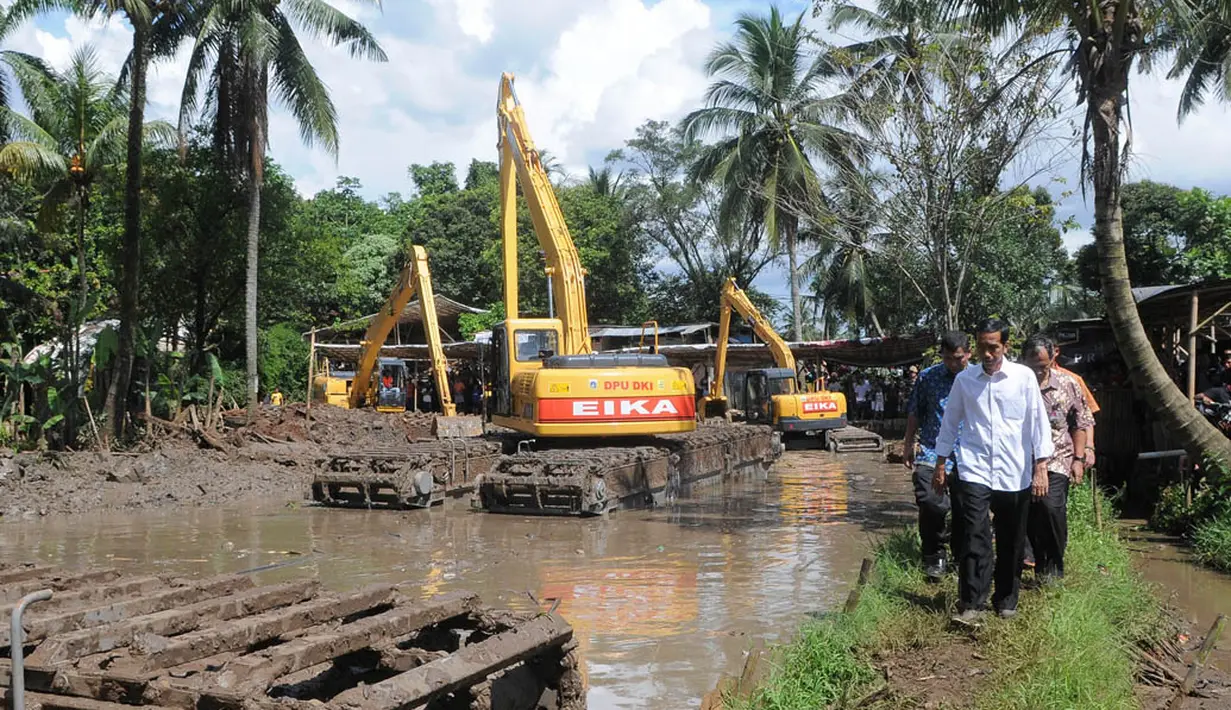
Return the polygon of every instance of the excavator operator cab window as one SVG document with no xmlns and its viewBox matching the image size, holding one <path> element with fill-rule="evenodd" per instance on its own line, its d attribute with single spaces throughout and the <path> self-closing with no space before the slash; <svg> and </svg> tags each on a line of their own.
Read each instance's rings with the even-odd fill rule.
<svg viewBox="0 0 1231 710">
<path fill-rule="evenodd" d="M 771 416 L 770 381 L 764 371 L 749 371 L 746 376 L 746 393 L 745 416 L 746 420 L 751 423 L 768 422 Z"/>
<path fill-rule="evenodd" d="M 558 335 L 555 330 L 519 330 L 515 332 L 515 340 L 516 344 L 515 355 L 518 362 L 528 362 L 542 359 L 558 352 Z"/>
<path fill-rule="evenodd" d="M 769 396 L 784 395 L 794 394 L 795 390 L 795 382 L 794 378 L 788 377 L 776 378 L 768 380 L 768 392 Z"/>
</svg>

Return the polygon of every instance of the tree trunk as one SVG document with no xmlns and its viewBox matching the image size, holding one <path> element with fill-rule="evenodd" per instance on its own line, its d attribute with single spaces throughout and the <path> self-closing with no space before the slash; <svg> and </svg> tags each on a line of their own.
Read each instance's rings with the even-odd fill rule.
<svg viewBox="0 0 1231 710">
<path fill-rule="evenodd" d="M 141 256 L 141 193 L 143 132 L 148 56 L 148 26 L 139 20 L 133 22 L 133 55 L 127 149 L 126 182 L 124 199 L 125 225 L 121 255 L 121 274 L 119 294 L 120 320 L 115 377 L 108 391 L 106 406 L 112 430 L 117 440 L 123 437 L 129 402 L 128 393 L 135 354 L 135 334 L 139 318 L 139 295 Z"/>
<path fill-rule="evenodd" d="M 86 189 L 78 187 L 78 222 L 76 250 L 77 254 L 79 283 L 78 306 L 76 310 L 76 317 L 71 319 L 73 328 L 68 346 L 70 374 L 69 380 L 71 392 L 64 403 L 65 411 L 65 446 L 72 447 L 76 446 L 78 395 L 80 390 L 81 350 L 80 332 L 81 326 L 85 323 L 88 294 L 88 283 L 85 244 L 85 231 L 88 206 L 88 195 Z"/>
<path fill-rule="evenodd" d="M 786 215 L 784 219 L 784 229 L 788 254 L 790 289 L 792 308 L 792 339 L 797 342 L 803 340 L 802 323 L 803 318 L 801 293 L 799 284 L 797 239 L 798 231 L 798 219 L 793 215 Z"/>
<path fill-rule="evenodd" d="M 1196 460 L 1203 461 L 1210 457 L 1221 459 L 1224 466 L 1231 465 L 1231 442 L 1190 405 L 1185 396 L 1167 374 L 1145 333 L 1131 289 L 1124 247 L 1121 205 L 1120 124 L 1119 97 L 1123 95 L 1123 86 L 1093 85 L 1089 101 L 1093 147 L 1092 175 L 1095 201 L 1095 234 L 1107 317 L 1135 388 L 1174 437 Z M 1123 72 L 1127 83 L 1127 68 Z"/>
<path fill-rule="evenodd" d="M 248 188 L 249 205 L 247 247 L 246 298 L 246 309 L 245 330 L 248 396 L 248 421 L 252 422 L 259 406 L 258 341 L 257 315 L 259 230 L 261 202 L 261 172 L 257 166 L 258 157 L 253 155 L 254 168 L 251 172 Z M 264 142 L 254 139 L 253 151 L 261 150 L 256 145 Z"/>
</svg>

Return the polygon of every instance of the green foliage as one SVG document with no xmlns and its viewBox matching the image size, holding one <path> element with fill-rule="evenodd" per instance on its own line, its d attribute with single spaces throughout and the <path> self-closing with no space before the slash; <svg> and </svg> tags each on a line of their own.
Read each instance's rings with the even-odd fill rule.
<svg viewBox="0 0 1231 710">
<path fill-rule="evenodd" d="M 1125 184 L 1121 193 L 1123 216 L 1125 252 L 1131 280 L 1135 286 L 1165 285 L 1231 277 L 1231 197 L 1218 197 L 1200 188 L 1184 190 L 1175 186 L 1149 181 Z M 1096 246 L 1089 244 L 1080 248 L 1076 256 L 1078 278 L 1084 287 L 1096 291 L 1101 288 Z"/>
<path fill-rule="evenodd" d="M 1214 516 L 1197 523 L 1193 531 L 1193 545 L 1198 559 L 1203 563 L 1226 572 L 1231 572 L 1231 511 L 1225 507 Z"/>
<path fill-rule="evenodd" d="M 420 197 L 430 197 L 457 192 L 458 186 L 454 163 L 434 162 L 429 165 L 414 164 L 409 169 L 409 174 Z"/>
<path fill-rule="evenodd" d="M 748 700 L 728 698 L 726 704 L 731 710 L 770 708 L 785 710 L 827 707 L 862 696 L 882 681 L 871 660 L 894 652 L 927 653 L 933 647 L 962 644 L 964 658 L 969 644 L 994 669 L 972 700 L 973 707 L 1022 709 L 1061 707 L 1116 709 L 1136 707 L 1133 692 L 1135 661 L 1129 650 L 1158 640 L 1164 613 L 1155 591 L 1135 572 L 1130 553 L 1111 525 L 1102 530 L 1095 528 L 1090 488 L 1075 487 L 1069 500 L 1069 544 L 1066 556 L 1066 577 L 1063 584 L 1022 594 L 1017 618 L 1007 622 L 992 617 L 975 635 L 956 633 L 948 622 L 954 600 L 951 577 L 940 590 L 925 581 L 919 563 L 919 539 L 914 529 L 893 533 L 876 547 L 876 572 L 853 614 L 831 613 L 804 624 L 796 638 L 778 651 L 773 671 Z M 906 698 L 890 697 L 891 707 Z M 1111 509 L 1110 501 L 1102 501 L 1104 512 Z"/>
<path fill-rule="evenodd" d="M 301 400 L 305 396 L 307 384 L 307 370 L 310 353 L 310 346 L 293 326 L 287 323 L 280 323 L 262 331 L 260 339 L 260 374 L 263 393 L 267 394 L 277 387 L 281 389 L 287 401 Z"/>
<path fill-rule="evenodd" d="M 477 333 L 491 329 L 506 318 L 504 302 L 498 301 L 489 305 L 486 313 L 475 314 L 471 313 L 464 313 L 459 316 L 459 327 L 461 336 L 465 340 L 470 340 Z"/>
</svg>

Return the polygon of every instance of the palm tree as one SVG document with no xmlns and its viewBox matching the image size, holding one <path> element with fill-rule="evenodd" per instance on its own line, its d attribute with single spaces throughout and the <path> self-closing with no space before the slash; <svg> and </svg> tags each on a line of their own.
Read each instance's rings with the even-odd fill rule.
<svg viewBox="0 0 1231 710">
<path fill-rule="evenodd" d="M 612 166 L 608 165 L 598 169 L 589 166 L 586 185 L 597 195 L 622 199 L 627 191 L 627 187 L 623 182 L 624 174 L 620 172 L 613 172 Z"/>
<path fill-rule="evenodd" d="M 719 211 L 719 222 L 728 226 L 747 209 L 750 201 L 760 202 L 767 234 L 775 247 L 784 240 L 790 267 L 793 337 L 802 340 L 802 311 L 797 240 L 801 218 L 800 204 L 822 193 L 815 158 L 837 172 L 854 171 L 863 158 L 859 136 L 837 124 L 849 106 L 847 95 L 823 96 L 823 81 L 836 75 L 839 68 L 824 54 L 808 57 L 809 33 L 803 25 L 803 14 L 787 25 L 777 7 L 772 7 L 768 16 L 741 15 L 737 20 L 734 39 L 715 48 L 706 64 L 707 74 L 718 79 L 707 88 L 706 105 L 684 118 L 685 135 L 691 140 L 712 132 L 727 136 L 706 150 L 692 172 L 696 180 L 718 179 L 724 186 Z"/>
<path fill-rule="evenodd" d="M 1180 24 L 1163 38 L 1164 43 L 1177 46 L 1173 66 L 1167 76 L 1172 79 L 1186 76 L 1178 110 L 1178 118 L 1180 122 L 1204 103 L 1207 92 L 1213 87 L 1223 99 L 1231 96 L 1231 2 L 1211 2 L 1199 8 L 1197 16 L 1189 22 Z"/>
<path fill-rule="evenodd" d="M 207 0 L 194 24 L 196 35 L 182 97 L 180 127 L 185 132 L 197 111 L 202 78 L 208 78 L 206 109 L 211 112 L 216 146 L 246 182 L 249 202 L 246 288 L 246 347 L 249 419 L 254 416 L 258 403 L 257 294 L 259 228 L 270 93 L 291 112 L 299 124 L 301 137 L 307 147 L 319 142 L 335 160 L 338 152 L 337 113 L 329 93 L 304 53 L 297 32 L 323 38 L 336 45 L 345 45 L 353 56 L 384 62 L 388 59 L 371 32 L 323 0 L 298 0 L 289 3 L 278 0 Z"/>
<path fill-rule="evenodd" d="M 0 63 L 9 69 L 17 79 L 19 87 L 24 81 L 31 81 L 39 77 L 50 76 L 50 71 L 41 59 L 15 50 L 0 50 Z M 0 45 L 38 10 L 40 6 L 36 3 L 29 0 L 20 0 L 5 10 L 0 10 Z M 0 71 L 0 109 L 8 109 L 11 103 L 14 88 L 7 73 Z M 0 123 L 0 142 L 7 141 L 11 135 L 9 123 Z"/>
<path fill-rule="evenodd" d="M 60 207 L 71 202 L 76 210 L 76 244 L 79 284 L 75 318 L 69 319 L 73 331 L 69 348 L 68 365 L 73 396 L 77 393 L 80 349 L 77 331 L 86 314 L 89 294 L 85 229 L 94 183 L 103 167 L 120 162 L 123 156 L 126 136 L 128 98 L 123 88 L 101 70 L 93 47 L 85 46 L 75 50 L 67 71 L 49 73 L 18 71 L 17 77 L 30 111 L 29 119 L 2 106 L 0 112 L 14 139 L 0 148 L 0 167 L 25 180 L 47 180 L 50 186 L 43 200 L 39 223 L 45 229 L 50 227 Z M 164 121 L 145 125 L 145 134 L 168 141 L 174 137 L 174 129 Z M 75 431 L 74 409 L 69 407 L 68 430 L 70 440 Z"/>
<path fill-rule="evenodd" d="M 1071 42 L 1072 63 L 1085 113 L 1084 129 L 1088 140 L 1083 155 L 1083 176 L 1091 179 L 1094 195 L 1095 237 L 1107 317 L 1136 388 L 1177 440 L 1195 457 L 1220 461 L 1223 466 L 1231 465 L 1231 442 L 1197 412 L 1166 372 L 1147 337 L 1133 299 L 1126 259 L 1120 198 L 1124 168 L 1124 115 L 1133 61 L 1150 50 L 1153 40 L 1166 40 L 1184 47 L 1201 42 L 1227 41 L 1229 29 L 1224 25 L 1216 33 L 1207 26 L 1193 25 L 1189 2 L 1144 3 L 1139 0 L 1107 0 L 1097 3 L 1073 3 L 1066 0 L 1040 0 L 1024 3 L 996 0 L 952 0 L 951 13 L 966 13 L 976 27 L 1003 34 L 1025 22 L 1043 32 L 1059 26 Z M 1221 0 L 1203 0 L 1198 18 L 1219 17 L 1216 8 Z M 1203 71 L 1206 65 L 1190 64 L 1194 70 Z M 1187 56 L 1198 56 L 1181 52 L 1181 68 Z"/>
<path fill-rule="evenodd" d="M 107 393 L 105 408 L 116 439 L 123 437 L 128 411 L 128 394 L 136 348 L 135 336 L 140 317 L 139 302 L 141 255 L 141 212 L 142 138 L 145 127 L 146 88 L 150 60 L 172 56 L 184 37 L 191 8 L 188 3 L 168 0 L 17 0 L 29 12 L 56 7 L 70 9 L 86 16 L 121 15 L 128 20 L 133 30 L 132 49 L 121 72 L 120 81 L 127 86 L 129 99 L 125 165 L 124 230 L 121 244 L 119 298 L 120 319 L 115 374 Z"/>
<path fill-rule="evenodd" d="M 803 264 L 803 273 L 812 277 L 813 298 L 823 302 L 827 320 L 839 316 L 861 333 L 869 326 L 879 338 L 885 336 L 876 312 L 878 306 L 873 292 L 870 265 L 872 243 L 873 214 L 869 189 L 851 180 L 837 189 L 841 196 L 837 204 L 826 210 L 832 218 L 824 230 L 813 227 L 801 233 L 800 239 L 819 243 L 818 251 Z"/>
<path fill-rule="evenodd" d="M 962 31 L 962 18 L 945 17 L 943 3 L 934 0 L 878 0 L 874 9 L 840 2 L 832 6 L 829 15 L 830 30 L 837 32 L 853 30 L 871 36 L 865 40 L 851 43 L 833 50 L 834 61 L 846 65 L 854 64 L 857 75 L 852 88 L 868 95 L 882 104 L 896 103 L 905 97 L 907 91 L 918 92 L 926 81 L 922 73 L 925 52 L 929 46 L 949 47 L 969 44 L 969 35 Z"/>
</svg>

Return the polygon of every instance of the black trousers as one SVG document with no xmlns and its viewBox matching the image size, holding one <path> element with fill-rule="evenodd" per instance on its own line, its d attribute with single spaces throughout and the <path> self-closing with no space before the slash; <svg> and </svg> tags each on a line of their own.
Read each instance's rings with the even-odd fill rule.
<svg viewBox="0 0 1231 710">
<path fill-rule="evenodd" d="M 1044 498 L 1030 503 L 1028 527 L 1028 537 L 1035 556 L 1035 575 L 1040 576 L 1064 577 L 1064 554 L 1067 544 L 1067 503 L 1069 483 L 1068 477 L 1057 473 L 1049 473 L 1049 482 L 1048 493 Z"/>
<path fill-rule="evenodd" d="M 932 487 L 933 466 L 917 465 L 914 470 L 913 479 L 915 497 L 918 508 L 918 528 L 922 543 L 922 557 L 925 565 L 935 564 L 945 557 L 947 547 L 950 541 L 950 535 L 945 523 L 951 508 L 950 497 L 947 492 L 937 493 Z"/>
<path fill-rule="evenodd" d="M 958 480 L 953 487 L 953 501 L 955 522 L 960 516 L 962 539 L 957 562 L 959 582 L 959 610 L 980 609 L 986 607 L 994 576 L 994 592 L 991 605 L 997 610 L 1016 609 L 1020 587 L 1020 574 L 1026 539 L 1027 520 L 1031 495 L 1030 489 L 1012 492 L 995 491 L 984 485 Z M 994 516 L 995 536 L 995 556 L 992 547 L 992 522 L 989 513 Z"/>
</svg>

